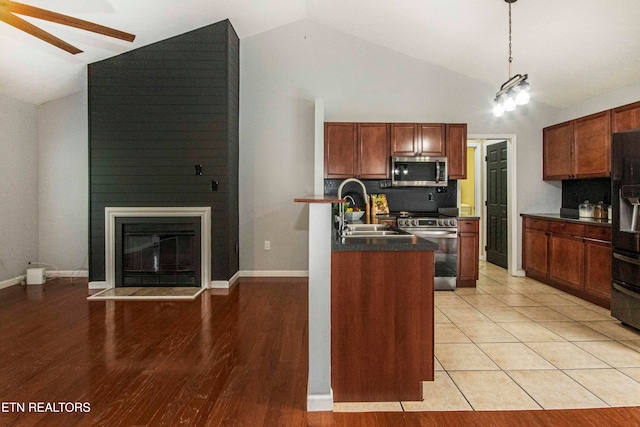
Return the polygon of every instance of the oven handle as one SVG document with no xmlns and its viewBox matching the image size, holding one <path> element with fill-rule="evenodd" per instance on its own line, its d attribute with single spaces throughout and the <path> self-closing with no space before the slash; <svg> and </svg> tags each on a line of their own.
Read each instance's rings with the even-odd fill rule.
<svg viewBox="0 0 640 427">
<path fill-rule="evenodd" d="M 614 252 L 613 257 L 619 260 L 640 266 L 640 260 L 630 257 Z"/>
<path fill-rule="evenodd" d="M 425 237 L 442 238 L 453 239 L 457 238 L 457 231 L 443 230 L 435 230 L 425 231 L 424 229 L 414 228 L 401 228 L 402 230 L 412 234 L 418 237 Z"/>
<path fill-rule="evenodd" d="M 640 299 L 640 294 L 636 291 L 630 289 L 630 286 L 624 284 L 614 280 L 612 283 L 612 287 L 621 292 L 627 295 L 636 299 Z"/>
</svg>

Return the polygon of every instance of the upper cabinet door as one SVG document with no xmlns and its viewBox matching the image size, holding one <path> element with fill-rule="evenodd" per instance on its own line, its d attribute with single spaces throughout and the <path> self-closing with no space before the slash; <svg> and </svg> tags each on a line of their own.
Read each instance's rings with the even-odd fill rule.
<svg viewBox="0 0 640 427">
<path fill-rule="evenodd" d="M 420 151 L 418 130 L 416 124 L 410 123 L 391 123 L 391 151 L 393 156 L 405 157 L 417 155 Z"/>
<path fill-rule="evenodd" d="M 325 178 L 347 178 L 356 176 L 356 155 L 357 127 L 355 123 L 331 123 L 327 122 L 324 129 L 325 147 Z"/>
<path fill-rule="evenodd" d="M 467 124 L 446 124 L 445 130 L 446 140 L 446 155 L 448 162 L 448 175 L 449 179 L 467 179 Z"/>
<path fill-rule="evenodd" d="M 612 110 L 611 123 L 611 132 L 614 133 L 622 132 L 633 129 L 640 128 L 640 102 L 634 103 L 619 107 Z"/>
<path fill-rule="evenodd" d="M 419 146 L 419 155 L 424 156 L 429 156 L 442 157 L 446 155 L 445 150 L 445 124 L 417 124 L 420 145 Z"/>
<path fill-rule="evenodd" d="M 386 123 L 360 123 L 358 126 L 358 141 L 357 145 L 358 153 L 358 167 L 357 176 L 363 179 L 386 179 L 390 177 L 389 173 L 390 165 L 390 125 Z"/>
<path fill-rule="evenodd" d="M 574 120 L 574 178 L 608 177 L 611 173 L 610 151 L 611 135 L 610 125 L 611 121 L 611 115 L 609 110 Z"/>
<path fill-rule="evenodd" d="M 573 177 L 573 121 L 571 121 L 548 127 L 543 129 L 543 180 L 559 180 L 568 179 Z"/>
</svg>

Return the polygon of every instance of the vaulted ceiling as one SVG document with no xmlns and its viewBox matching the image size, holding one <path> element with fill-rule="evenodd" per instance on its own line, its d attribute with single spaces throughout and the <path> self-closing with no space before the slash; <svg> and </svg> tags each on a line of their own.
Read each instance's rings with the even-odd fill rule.
<svg viewBox="0 0 640 427">
<path fill-rule="evenodd" d="M 0 21 L 0 93 L 28 102 L 38 104 L 80 91 L 85 83 L 85 65 L 228 18 L 242 39 L 306 18 L 391 49 L 440 66 L 498 87 L 508 78 L 508 4 L 503 0 L 194 0 L 179 2 L 172 0 L 22 0 L 21 2 L 135 34 L 137 39 L 131 43 L 28 17 L 21 17 L 85 51 L 74 56 Z M 533 96 L 536 100 L 561 108 L 640 81 L 640 0 L 520 0 L 512 5 L 513 39 L 513 73 L 528 73 Z"/>
</svg>

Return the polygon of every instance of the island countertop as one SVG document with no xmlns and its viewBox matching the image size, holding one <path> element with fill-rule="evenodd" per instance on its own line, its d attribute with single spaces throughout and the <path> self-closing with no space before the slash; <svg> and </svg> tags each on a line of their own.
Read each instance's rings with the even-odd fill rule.
<svg viewBox="0 0 640 427">
<path fill-rule="evenodd" d="M 416 236 L 398 238 L 390 237 L 355 237 L 343 238 L 334 230 L 332 230 L 331 248 L 332 252 L 361 251 L 434 251 L 438 249 L 439 245 L 428 240 L 420 238 Z"/>
</svg>

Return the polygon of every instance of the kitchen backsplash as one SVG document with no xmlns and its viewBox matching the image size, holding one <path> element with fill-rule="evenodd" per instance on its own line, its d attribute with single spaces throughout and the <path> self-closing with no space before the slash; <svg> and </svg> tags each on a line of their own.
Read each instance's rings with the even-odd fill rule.
<svg viewBox="0 0 640 427">
<path fill-rule="evenodd" d="M 602 201 L 607 205 L 611 203 L 611 180 L 608 178 L 595 178 L 593 179 L 584 179 L 566 180 L 562 181 L 562 208 L 569 209 L 578 209 L 579 204 L 588 199 L 593 204 Z"/>
<path fill-rule="evenodd" d="M 395 188 L 391 187 L 381 188 L 379 180 L 362 180 L 369 194 L 377 194 L 384 193 L 387 199 L 390 211 L 434 212 L 441 208 L 451 207 L 455 208 L 457 205 L 457 180 L 449 180 L 446 193 L 438 193 L 438 187 L 415 187 Z M 356 183 L 351 182 L 344 186 L 343 195 L 351 195 L 354 199 L 359 207 L 363 207 L 362 192 L 361 187 Z M 339 179 L 324 179 L 324 194 L 330 196 L 335 196 L 339 186 L 343 180 Z"/>
</svg>

